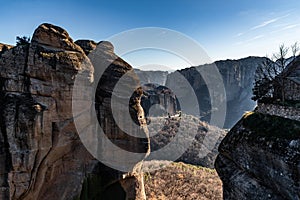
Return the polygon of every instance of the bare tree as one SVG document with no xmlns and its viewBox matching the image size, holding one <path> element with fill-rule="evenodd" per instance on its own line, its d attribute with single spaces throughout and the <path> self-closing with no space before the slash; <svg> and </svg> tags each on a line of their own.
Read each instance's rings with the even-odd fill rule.
<svg viewBox="0 0 300 200">
<path fill-rule="evenodd" d="M 269 77 L 268 72 L 271 71 L 266 68 L 270 68 L 271 64 L 272 61 L 268 59 L 264 62 L 263 62 L 262 66 L 258 67 L 255 74 L 255 79 L 254 86 L 252 90 L 253 94 L 252 99 L 255 101 L 262 99 L 264 97 L 271 97 L 273 92 L 273 88 L 271 79 Z"/>
<path fill-rule="evenodd" d="M 265 62 L 263 62 L 261 66 L 257 68 L 255 76 L 255 81 L 253 89 L 253 95 L 252 100 L 259 100 L 265 97 L 273 97 L 274 90 L 280 91 L 280 96 L 283 103 L 285 102 L 285 75 L 284 71 L 290 62 L 292 62 L 296 57 L 299 50 L 298 43 L 296 42 L 289 48 L 283 44 L 279 46 L 279 50 L 278 53 L 274 53 L 271 59 L 267 58 Z M 292 52 L 292 57 L 288 60 L 287 56 L 290 48 Z"/>
<path fill-rule="evenodd" d="M 292 56 L 295 58 L 297 55 L 300 49 L 297 42 L 295 42 L 291 47 L 292 52 Z"/>
<path fill-rule="evenodd" d="M 287 66 L 287 61 L 288 61 L 286 57 L 289 50 L 289 48 L 285 47 L 283 43 L 279 48 L 279 52 L 274 54 L 275 63 L 273 68 L 275 69 L 275 75 L 273 79 L 273 84 L 275 84 L 274 87 L 279 87 L 278 89 L 281 91 L 281 100 L 284 104 L 285 98 L 285 77 L 283 72 L 284 70 Z M 273 88 L 275 89 L 277 88 Z"/>
</svg>

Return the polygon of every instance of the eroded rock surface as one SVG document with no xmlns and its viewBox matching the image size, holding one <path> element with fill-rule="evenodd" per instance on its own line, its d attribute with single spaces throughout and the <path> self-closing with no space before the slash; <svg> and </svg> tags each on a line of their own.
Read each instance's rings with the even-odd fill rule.
<svg viewBox="0 0 300 200">
<path fill-rule="evenodd" d="M 146 84 L 142 86 L 144 93 L 144 94 L 142 98 L 142 105 L 144 109 L 146 116 L 162 116 L 175 115 L 177 111 L 180 111 L 180 107 L 177 99 L 175 95 L 172 91 L 172 90 L 164 86 L 156 84 Z"/>
<path fill-rule="evenodd" d="M 79 40 L 75 41 L 75 44 L 79 45 L 84 51 L 86 55 L 87 55 L 92 52 L 92 51 L 96 49 L 97 45 L 98 44 L 94 41 L 90 40 Z"/>
<path fill-rule="evenodd" d="M 148 126 L 150 138 L 151 151 L 156 151 L 172 143 L 177 145 L 175 150 L 168 153 L 172 154 L 183 148 L 183 154 L 175 160 L 180 161 L 189 164 L 210 168 L 214 168 L 214 163 L 216 158 L 218 154 L 218 147 L 222 140 L 226 136 L 226 131 L 201 121 L 197 118 L 193 116 L 183 114 L 182 117 L 170 117 L 172 118 L 164 117 L 150 117 L 150 122 Z M 177 133 L 179 135 L 178 139 L 174 139 Z M 165 159 L 168 160 L 168 155 L 165 155 Z M 173 155 L 169 155 L 171 157 Z M 184 145 L 189 144 L 186 146 Z"/>
<path fill-rule="evenodd" d="M 12 45 L 4 44 L 0 43 L 0 53 L 3 51 L 5 51 L 13 47 Z"/>
<path fill-rule="evenodd" d="M 224 199 L 259 199 L 263 200 L 272 199 L 300 199 L 299 175 L 300 163 L 300 140 L 299 136 L 300 130 L 300 122 L 293 120 L 267 114 L 254 112 L 247 114 L 234 126 L 221 143 L 218 156 L 215 165 L 217 171 L 223 183 Z"/>
<path fill-rule="evenodd" d="M 105 166 L 98 162 L 86 149 L 81 142 L 74 124 L 72 109 L 72 96 L 74 79 L 78 73 L 85 74 L 82 80 L 82 88 L 87 87 L 94 82 L 94 68 L 90 60 L 85 54 L 88 48 L 84 49 L 75 44 L 64 29 L 50 24 L 42 24 L 35 31 L 30 44 L 12 48 L 0 54 L 0 101 L 1 105 L 0 122 L 0 199 L 59 199 L 90 198 L 110 197 L 109 187 L 110 183 L 117 183 L 121 180 L 127 182 L 122 177 L 123 173 Z M 110 113 L 109 103 L 105 102 L 113 90 L 113 84 L 101 85 L 108 83 L 116 83 L 121 76 L 133 68 L 113 53 L 113 45 L 103 41 L 103 63 L 110 63 L 103 76 L 97 94 L 97 110 L 100 124 L 105 126 L 107 136 L 117 144 L 123 144 L 123 147 L 133 151 L 148 152 L 148 143 L 141 143 L 119 130 Z M 134 101 L 130 106 L 132 117 L 137 118 L 138 111 L 132 107 L 139 105 L 140 101 Z M 126 185 L 143 181 L 137 176 L 127 176 L 131 179 Z M 137 126 L 140 126 L 144 119 L 137 119 Z M 136 194 L 142 191 L 138 188 Z"/>
</svg>

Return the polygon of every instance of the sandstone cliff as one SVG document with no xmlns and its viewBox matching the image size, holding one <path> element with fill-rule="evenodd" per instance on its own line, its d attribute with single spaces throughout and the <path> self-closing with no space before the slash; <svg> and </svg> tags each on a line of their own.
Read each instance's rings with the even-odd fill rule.
<svg viewBox="0 0 300 200">
<path fill-rule="evenodd" d="M 82 83 L 83 87 L 93 82 L 94 68 L 86 54 L 90 53 L 95 46 L 95 42 L 88 42 L 78 41 L 76 45 L 66 31 L 59 27 L 49 24 L 42 24 L 35 31 L 30 44 L 16 47 L 0 52 L 0 135 L 0 199 L 72 199 L 77 198 L 82 199 L 113 198 L 117 195 L 121 195 L 121 198 L 143 198 L 141 180 L 136 176 L 132 176 L 122 179 L 124 173 L 106 167 L 97 161 L 86 149 L 79 138 L 77 131 L 74 125 L 72 109 L 72 92 L 75 76 L 79 73 L 85 74 Z M 128 142 L 126 149 L 141 152 L 147 152 L 147 141 L 142 143 L 138 140 L 128 136 L 118 128 L 110 113 L 110 105 L 107 101 L 111 95 L 114 84 L 121 76 L 133 68 L 114 54 L 112 45 L 104 42 L 101 47 L 103 63 L 110 63 L 99 84 L 96 94 L 96 109 L 100 124 L 104 126 L 108 138 L 120 145 Z M 138 119 L 138 114 L 142 112 L 134 108 L 140 107 L 140 101 L 132 101 L 130 107 L 132 118 Z M 121 192 L 118 194 L 112 192 L 110 188 L 116 188 Z M 135 99 L 140 99 L 139 93 L 135 91 Z M 141 120 L 137 120 L 137 124 L 140 125 Z M 106 83 L 105 87 L 100 83 Z"/>
<path fill-rule="evenodd" d="M 13 47 L 14 46 L 0 43 L 0 54 L 2 51 L 2 53 L 7 50 Z"/>
<path fill-rule="evenodd" d="M 96 49 L 97 45 L 98 44 L 94 41 L 90 40 L 78 40 L 74 42 L 76 43 L 75 44 L 79 45 L 82 48 L 86 55 L 90 54 L 92 51 Z"/>
</svg>

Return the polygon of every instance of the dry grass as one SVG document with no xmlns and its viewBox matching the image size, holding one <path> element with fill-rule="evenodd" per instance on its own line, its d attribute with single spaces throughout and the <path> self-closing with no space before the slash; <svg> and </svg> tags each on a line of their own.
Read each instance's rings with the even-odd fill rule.
<svg viewBox="0 0 300 200">
<path fill-rule="evenodd" d="M 166 167 L 156 171 L 145 173 L 145 187 L 147 198 L 149 200 L 213 200 L 222 200 L 222 183 L 215 170 L 202 167 L 199 167 L 182 163 L 172 163 Z"/>
</svg>

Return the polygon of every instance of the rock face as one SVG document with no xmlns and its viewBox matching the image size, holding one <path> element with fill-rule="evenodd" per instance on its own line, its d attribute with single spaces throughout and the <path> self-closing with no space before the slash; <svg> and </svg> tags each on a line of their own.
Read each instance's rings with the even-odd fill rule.
<svg viewBox="0 0 300 200">
<path fill-rule="evenodd" d="M 5 51 L 13 47 L 14 46 L 10 45 L 0 43 L 0 55 L 2 51 L 2 53 Z"/>
<path fill-rule="evenodd" d="M 4 145 L 5 159 L 0 165 L 6 165 L 3 175 L 3 199 L 38 199 L 63 198 L 68 199 L 75 189 L 80 191 L 81 183 L 84 177 L 84 171 L 73 171 L 88 165 L 92 158 L 81 144 L 72 122 L 71 97 L 73 77 L 79 70 L 92 72 L 92 68 L 81 68 L 80 63 L 86 58 L 81 48 L 73 44 L 67 33 L 60 28 L 43 23 L 35 32 L 30 45 L 16 47 L 2 54 L 1 59 L 1 119 L 1 133 Z M 70 185 L 66 186 L 66 180 L 70 180 Z"/>
<path fill-rule="evenodd" d="M 224 199 L 300 199 L 299 173 L 300 167 L 300 140 L 299 136 L 300 130 L 300 122 L 295 120 L 257 112 L 263 109 L 257 111 L 245 114 L 243 118 L 234 126 L 221 143 L 219 147 L 219 154 L 215 163 L 215 167 L 219 175 L 223 182 Z"/>
<path fill-rule="evenodd" d="M 88 48 L 83 49 L 75 43 L 64 29 L 50 24 L 42 24 L 35 31 L 30 45 L 17 46 L 0 54 L 0 105 L 1 109 L 0 120 L 0 199 L 83 199 L 116 198 L 110 188 L 117 188 L 124 195 L 118 198 L 143 198 L 143 188 L 140 187 L 142 179 L 140 175 L 130 176 L 122 180 L 123 173 L 104 166 L 91 156 L 81 142 L 74 124 L 72 110 L 72 90 L 76 74 L 81 73 L 86 75 L 82 83 L 84 85 L 92 83 L 94 70 L 93 66 L 86 54 Z M 127 149 L 146 153 L 148 146 L 118 130 L 116 125 L 113 121 L 108 104 L 104 102 L 111 93 L 113 85 L 99 85 L 96 93 L 98 118 L 100 124 L 104 125 L 104 118 L 109 122 L 105 124 L 107 137 L 117 143 L 128 144 Z M 103 61 L 112 63 L 105 72 L 101 83 L 114 83 L 126 72 L 132 70 L 131 66 L 114 54 L 112 45 L 103 41 Z M 139 93 L 135 92 L 135 99 L 131 102 L 130 107 L 132 118 L 138 119 L 138 114 L 144 113 L 135 107 L 140 108 Z M 126 189 L 133 188 L 131 197 Z M 138 125 L 142 124 L 143 120 L 137 120 Z"/>
<path fill-rule="evenodd" d="M 166 82 L 168 74 L 169 74 L 168 71 L 145 71 L 138 69 L 134 69 L 135 73 L 136 73 L 140 80 L 142 85 L 147 84 L 158 84 L 164 86 Z"/>
<path fill-rule="evenodd" d="M 255 69 L 267 58 L 251 57 L 242 59 L 238 60 L 231 60 L 219 61 L 215 62 L 215 66 L 216 65 L 223 79 L 223 82 L 225 87 L 227 104 L 227 112 L 226 119 L 224 127 L 229 128 L 233 126 L 238 120 L 243 113 L 248 110 L 252 110 L 256 104 L 251 99 L 252 94 L 252 90 L 254 79 Z M 198 69 L 205 66 L 198 66 L 177 71 L 184 76 L 184 77 L 189 83 L 195 92 L 198 99 L 200 110 L 201 119 L 207 121 L 210 119 L 210 114 L 213 110 L 219 108 L 211 108 L 210 98 L 206 84 L 201 76 L 197 70 Z M 182 91 L 175 95 L 179 98 L 183 98 L 188 95 L 186 93 L 187 89 L 183 87 L 184 83 L 179 83 L 178 76 L 174 73 L 172 73 L 167 76 L 166 86 L 170 88 L 177 88 L 178 91 Z M 196 114 L 194 105 L 186 109 L 187 114 L 197 115 Z"/>
<path fill-rule="evenodd" d="M 242 114 L 246 111 L 251 110 L 255 107 L 256 103 L 251 100 L 252 94 L 252 89 L 254 81 L 254 75 L 257 67 L 261 65 L 267 58 L 253 57 L 249 57 L 243 59 L 218 61 L 214 63 L 217 67 L 223 79 L 224 86 L 226 91 L 227 109 L 227 113 L 224 128 L 231 128 L 239 119 Z M 135 71 L 141 81 L 141 84 L 159 84 L 177 91 L 175 95 L 180 99 L 184 99 L 190 96 L 188 93 L 189 90 L 185 87 L 186 83 L 181 81 L 177 73 L 179 72 L 190 85 L 194 91 L 198 99 L 199 104 L 199 108 L 195 108 L 195 105 L 191 103 L 191 106 L 185 108 L 185 113 L 197 116 L 199 113 L 196 109 L 200 110 L 200 114 L 201 120 L 208 121 L 210 120 L 211 114 L 216 108 L 211 108 L 211 100 L 209 95 L 209 91 L 205 82 L 197 70 L 201 68 L 209 66 L 211 65 L 204 65 L 195 67 L 188 68 L 171 73 L 160 71 L 143 71 L 135 68 Z"/>
<path fill-rule="evenodd" d="M 179 111 L 180 109 L 179 105 L 178 105 L 176 97 L 172 90 L 164 86 L 163 86 L 156 84 L 144 84 L 143 87 L 144 95 L 142 99 L 142 106 L 145 112 L 146 117 L 147 116 L 165 116 L 172 115 L 176 114 L 176 111 Z"/>
<path fill-rule="evenodd" d="M 84 51 L 86 55 L 87 55 L 92 52 L 92 51 L 96 49 L 97 45 L 97 43 L 91 40 L 79 40 L 75 41 L 75 43 L 76 44 L 81 47 Z"/>
<path fill-rule="evenodd" d="M 55 48 L 73 51 L 76 52 L 83 52 L 83 50 L 77 45 L 76 45 L 65 30 L 59 27 L 48 24 L 41 24 L 39 28 L 35 30 L 34 37 L 33 35 L 32 40 L 33 44 L 34 42 L 38 43 L 42 45 L 51 46 L 49 47 Z"/>
<path fill-rule="evenodd" d="M 199 120 L 199 119 L 193 116 L 183 114 L 181 118 L 176 118 L 150 117 L 150 124 L 148 125 L 149 133 L 152 137 L 150 139 L 151 151 L 156 151 L 171 143 L 174 143 L 174 137 L 176 134 L 180 134 L 180 132 L 184 132 L 183 137 L 176 141 L 178 143 L 177 148 L 181 148 L 181 142 L 186 142 L 190 144 L 183 154 L 175 161 L 180 161 L 189 164 L 201 166 L 209 168 L 214 168 L 214 163 L 218 153 L 218 147 L 224 137 L 225 137 L 226 131 L 208 124 Z M 196 131 L 195 137 L 191 136 L 193 132 Z M 205 140 L 205 137 L 210 138 L 209 140 Z M 197 128 L 195 130 L 191 127 Z"/>
</svg>

